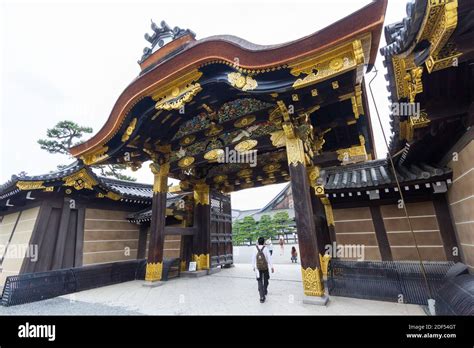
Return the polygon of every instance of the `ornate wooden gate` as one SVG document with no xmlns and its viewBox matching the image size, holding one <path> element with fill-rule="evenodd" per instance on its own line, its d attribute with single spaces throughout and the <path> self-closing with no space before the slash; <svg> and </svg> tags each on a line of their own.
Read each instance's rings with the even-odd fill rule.
<svg viewBox="0 0 474 348">
<path fill-rule="evenodd" d="M 230 195 L 227 195 L 216 192 L 212 192 L 211 197 L 210 228 L 210 240 L 211 244 L 210 255 L 210 264 L 211 268 L 219 266 L 231 265 L 233 262 L 232 235 L 232 227 L 231 208 Z"/>
</svg>

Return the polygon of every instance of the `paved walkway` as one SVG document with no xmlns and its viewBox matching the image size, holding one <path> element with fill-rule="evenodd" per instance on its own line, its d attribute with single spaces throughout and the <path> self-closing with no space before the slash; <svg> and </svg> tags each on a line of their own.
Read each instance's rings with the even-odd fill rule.
<svg viewBox="0 0 474 348">
<path fill-rule="evenodd" d="M 40 302 L 12 307 L 0 307 L 0 315 L 24 315 L 28 314 L 39 315 L 72 315 L 76 314 L 105 315 L 141 314 L 146 315 L 274 315 L 423 315 L 424 313 L 420 306 L 377 301 L 364 300 L 331 296 L 327 307 L 302 304 L 302 288 L 300 272 L 300 266 L 295 264 L 277 265 L 274 273 L 271 277 L 267 301 L 263 304 L 259 303 L 257 284 L 249 264 L 236 264 L 235 268 L 225 269 L 218 273 L 200 278 L 182 278 L 170 280 L 162 286 L 153 288 L 143 287 L 143 281 L 134 281 L 85 291 Z"/>
</svg>

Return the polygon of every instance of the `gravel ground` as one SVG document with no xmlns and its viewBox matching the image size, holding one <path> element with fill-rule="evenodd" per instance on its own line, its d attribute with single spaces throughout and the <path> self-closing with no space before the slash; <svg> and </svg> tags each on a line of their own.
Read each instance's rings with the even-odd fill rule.
<svg viewBox="0 0 474 348">
<path fill-rule="evenodd" d="M 121 307 L 113 306 L 101 304 L 70 300 L 65 298 L 54 298 L 48 300 L 15 306 L 7 307 L 0 306 L 0 315 L 143 315 L 141 313 Z"/>
</svg>

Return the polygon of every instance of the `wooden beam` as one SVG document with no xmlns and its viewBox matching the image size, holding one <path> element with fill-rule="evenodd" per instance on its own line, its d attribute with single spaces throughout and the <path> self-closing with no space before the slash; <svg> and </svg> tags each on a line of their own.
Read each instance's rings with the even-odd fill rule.
<svg viewBox="0 0 474 348">
<path fill-rule="evenodd" d="M 387 235 L 382 216 L 380 209 L 380 206 L 370 206 L 370 210 L 372 217 L 373 222 L 376 236 L 382 261 L 393 261 L 390 244 Z"/>
<path fill-rule="evenodd" d="M 185 227 L 171 226 L 167 226 L 166 228 L 165 226 L 164 234 L 167 235 L 174 235 L 189 236 L 193 236 L 197 234 L 198 230 L 197 228 L 193 227 Z"/>
</svg>

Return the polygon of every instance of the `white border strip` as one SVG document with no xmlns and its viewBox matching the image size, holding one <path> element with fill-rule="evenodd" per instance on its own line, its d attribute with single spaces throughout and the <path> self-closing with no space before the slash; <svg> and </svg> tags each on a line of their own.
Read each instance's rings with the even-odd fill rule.
<svg viewBox="0 0 474 348">
<path fill-rule="evenodd" d="M 474 170 L 474 167 L 471 168 L 459 176 L 453 180 L 453 183 L 455 183 L 469 173 Z"/>
<path fill-rule="evenodd" d="M 427 218 L 429 217 L 436 218 L 436 215 L 423 215 L 413 216 L 409 215 L 409 218 Z M 401 216 L 397 217 L 383 217 L 383 220 L 389 220 L 400 219 L 404 219 L 407 217 L 405 216 Z"/>
<path fill-rule="evenodd" d="M 472 198 L 474 197 L 474 195 L 470 195 L 470 196 L 465 197 L 455 202 L 450 203 L 450 206 L 453 206 L 454 205 L 462 202 Z"/>
<path fill-rule="evenodd" d="M 345 220 L 334 220 L 335 223 L 342 222 L 351 222 L 366 221 L 372 221 L 372 218 L 367 218 L 369 219 L 361 219 Z"/>
</svg>

